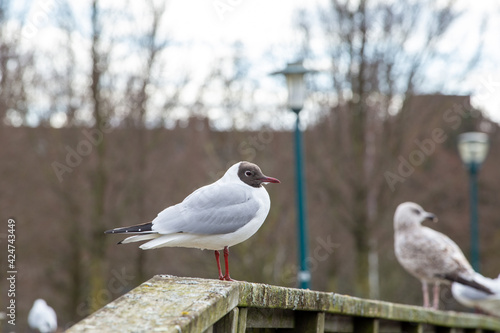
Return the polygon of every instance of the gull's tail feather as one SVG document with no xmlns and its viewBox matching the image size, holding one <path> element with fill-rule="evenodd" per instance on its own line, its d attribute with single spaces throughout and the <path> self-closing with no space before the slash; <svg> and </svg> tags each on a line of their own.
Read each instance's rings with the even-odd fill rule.
<svg viewBox="0 0 500 333">
<path fill-rule="evenodd" d="M 475 272 L 474 279 L 485 285 L 493 291 L 494 295 L 489 295 L 477 290 L 459 283 L 453 283 L 451 289 L 453 295 L 458 302 L 467 307 L 479 309 L 491 315 L 500 317 L 500 275 L 497 279 L 492 279 L 485 277 L 478 273 Z"/>
<path fill-rule="evenodd" d="M 138 235 L 129 237 L 117 243 L 120 244 L 124 244 L 129 243 L 136 242 L 153 239 L 161 236 L 157 234 L 147 234 L 143 235 Z"/>
<path fill-rule="evenodd" d="M 146 223 L 140 224 L 127 227 L 122 227 L 109 230 L 105 231 L 105 234 L 126 233 L 153 233 L 152 228 L 152 222 L 148 222 Z"/>
<path fill-rule="evenodd" d="M 181 237 L 183 237 L 183 234 L 172 234 L 168 235 L 162 235 L 148 242 L 141 245 L 140 248 L 144 250 L 154 249 L 157 248 L 167 246 L 178 246 L 176 245 L 166 245 L 169 243 Z"/>
<path fill-rule="evenodd" d="M 449 274 L 442 276 L 446 279 L 452 282 L 457 282 L 466 286 L 468 286 L 475 289 L 483 292 L 489 295 L 493 295 L 494 293 L 491 289 L 484 285 L 474 280 L 470 280 L 462 277 L 458 275 L 454 275 Z"/>
</svg>

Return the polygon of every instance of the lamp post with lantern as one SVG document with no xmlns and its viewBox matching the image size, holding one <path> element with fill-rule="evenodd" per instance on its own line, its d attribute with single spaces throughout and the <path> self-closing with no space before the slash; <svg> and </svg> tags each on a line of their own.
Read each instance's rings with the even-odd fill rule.
<svg viewBox="0 0 500 333">
<path fill-rule="evenodd" d="M 303 61 L 298 61 L 293 63 L 289 63 L 284 70 L 271 73 L 271 75 L 284 75 L 286 79 L 288 91 L 288 106 L 296 115 L 295 133 L 294 135 L 295 155 L 297 215 L 297 225 L 299 256 L 299 270 L 298 275 L 299 287 L 305 289 L 310 288 L 311 275 L 307 264 L 308 256 L 308 237 L 307 214 L 304 174 L 303 157 L 303 146 L 302 133 L 300 127 L 300 119 L 299 114 L 303 107 L 306 94 L 306 89 L 304 80 L 304 76 L 308 73 L 316 72 L 303 67 Z"/>
<path fill-rule="evenodd" d="M 478 212 L 478 175 L 481 165 L 485 159 L 489 148 L 489 142 L 487 134 L 479 132 L 468 132 L 459 135 L 458 140 L 458 148 L 460 156 L 469 173 L 470 183 L 470 232 L 471 242 L 470 246 L 471 250 L 470 255 L 471 264 L 476 272 L 480 271 L 479 235 Z"/>
</svg>

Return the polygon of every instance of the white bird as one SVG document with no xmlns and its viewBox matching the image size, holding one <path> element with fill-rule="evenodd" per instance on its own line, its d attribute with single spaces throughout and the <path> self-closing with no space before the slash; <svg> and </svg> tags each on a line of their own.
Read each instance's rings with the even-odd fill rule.
<svg viewBox="0 0 500 333">
<path fill-rule="evenodd" d="M 184 199 L 181 203 L 167 208 L 160 212 L 153 221 L 135 226 L 115 228 L 104 233 L 121 233 L 138 234 L 127 238 L 118 244 L 150 240 L 139 247 L 144 250 L 162 247 L 184 247 L 214 250 L 219 274 L 219 280 L 231 281 L 228 264 L 229 248 L 248 239 L 261 227 L 270 210 L 270 198 L 262 184 L 271 183 L 280 183 L 277 179 L 265 176 L 257 165 L 244 161 L 235 164 L 228 169 L 222 178 L 211 184 L 200 188 Z M 224 249 L 225 269 L 225 275 L 222 275 L 219 258 L 219 252 Z"/>
<path fill-rule="evenodd" d="M 443 234 L 427 227 L 420 225 L 424 220 L 438 221 L 434 214 L 424 211 L 422 207 L 412 202 L 404 202 L 397 207 L 394 218 L 395 240 L 395 254 L 400 264 L 411 274 L 418 278 L 422 284 L 424 307 L 430 307 L 428 292 L 428 284 L 434 284 L 433 306 L 436 310 L 439 305 L 439 291 L 441 283 L 458 282 L 490 294 L 492 290 L 475 280 L 475 273 L 459 247 L 450 238 Z"/>
<path fill-rule="evenodd" d="M 494 294 L 489 294 L 456 282 L 452 284 L 451 290 L 454 297 L 458 302 L 467 307 L 479 309 L 486 313 L 500 317 L 500 276 L 495 279 L 491 279 L 483 276 L 479 273 L 475 273 L 475 280 L 488 287 Z"/>
<path fill-rule="evenodd" d="M 41 299 L 36 299 L 29 313 L 28 318 L 28 323 L 31 328 L 40 332 L 43 333 L 55 332 L 57 329 L 57 318 L 56 313 L 52 307 L 48 306 L 45 300 Z"/>
</svg>

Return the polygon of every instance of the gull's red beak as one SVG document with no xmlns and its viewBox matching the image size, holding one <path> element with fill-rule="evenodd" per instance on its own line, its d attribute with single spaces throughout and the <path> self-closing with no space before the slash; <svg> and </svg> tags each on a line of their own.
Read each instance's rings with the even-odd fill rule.
<svg viewBox="0 0 500 333">
<path fill-rule="evenodd" d="M 281 182 L 277 179 L 272 177 L 264 177 L 259 179 L 261 182 L 268 183 L 279 183 Z"/>
</svg>

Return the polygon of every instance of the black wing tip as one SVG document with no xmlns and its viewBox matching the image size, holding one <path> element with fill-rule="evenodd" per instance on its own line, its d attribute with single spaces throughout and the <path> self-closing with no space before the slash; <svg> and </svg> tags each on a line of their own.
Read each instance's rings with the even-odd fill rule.
<svg viewBox="0 0 500 333">
<path fill-rule="evenodd" d="M 146 223 L 140 224 L 127 227 L 122 227 L 109 230 L 108 230 L 103 233 L 107 234 L 111 234 L 130 233 L 136 233 L 151 232 L 152 230 L 152 222 L 148 222 Z"/>
<path fill-rule="evenodd" d="M 452 275 L 448 274 L 447 274 L 443 276 L 444 278 L 450 281 L 459 283 L 463 285 L 468 286 L 475 289 L 483 292 L 489 295 L 493 295 L 495 293 L 489 288 L 473 280 L 468 280 L 459 276 Z"/>
</svg>

